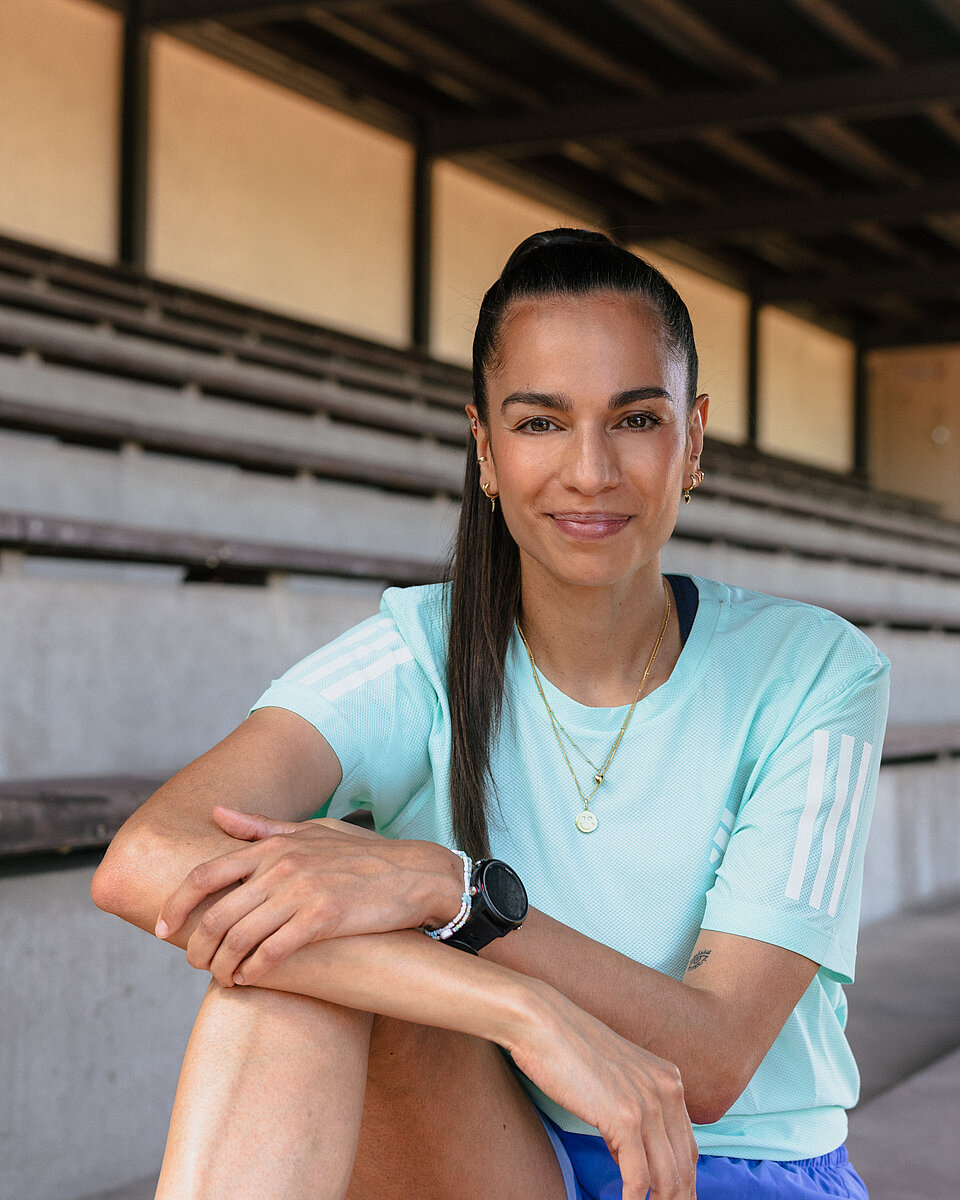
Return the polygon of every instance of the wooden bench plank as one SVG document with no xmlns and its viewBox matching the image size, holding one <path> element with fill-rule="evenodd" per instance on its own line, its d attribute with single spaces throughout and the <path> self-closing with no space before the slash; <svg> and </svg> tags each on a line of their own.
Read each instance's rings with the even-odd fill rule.
<svg viewBox="0 0 960 1200">
<path fill-rule="evenodd" d="M 0 858 L 106 846 L 124 820 L 161 785 L 164 779 L 128 776 L 67 778 L 0 782 Z M 960 723 L 889 728 L 885 742 L 882 763 L 890 768 L 898 763 L 947 754 L 960 756 Z"/>
<path fill-rule="evenodd" d="M 373 580 L 393 584 L 417 584 L 437 581 L 442 571 L 436 560 L 351 553 L 289 543 L 275 543 L 170 532 L 138 526 L 74 520 L 70 518 L 0 511 L 0 546 L 32 552 L 116 560 L 174 564 L 214 571 L 220 568 L 261 572 L 281 571 L 302 574 Z"/>
<path fill-rule="evenodd" d="M 315 379 L 330 380 L 419 403 L 460 412 L 470 398 L 469 376 L 458 387 L 434 383 L 420 372 L 408 369 L 392 369 L 350 358 L 334 347 L 314 350 L 264 342 L 242 330 L 209 328 L 180 317 L 124 305 L 110 299 L 82 296 L 51 289 L 38 290 L 27 281 L 11 278 L 0 273 L 0 304 L 12 312 L 25 311 L 35 314 L 73 320 L 92 330 L 98 325 L 109 324 L 122 334 L 131 334 L 154 341 L 220 355 L 228 354 L 245 363 L 290 370 Z"/>
<path fill-rule="evenodd" d="M 924 724 L 892 726 L 888 728 L 884 742 L 882 762 L 890 764 L 908 762 L 947 755 L 960 755 L 960 722 L 938 722 Z"/>
<path fill-rule="evenodd" d="M 411 374 L 437 389 L 437 399 L 445 389 L 452 389 L 459 396 L 461 389 L 469 387 L 469 372 L 453 364 L 440 362 L 417 350 L 392 347 L 299 318 L 156 279 L 126 267 L 93 262 L 0 235 L 0 268 L 17 277 L 39 292 L 46 290 L 72 293 L 79 298 L 102 297 L 128 306 L 131 311 L 146 311 L 161 319 L 171 315 L 222 333 L 239 333 L 251 340 L 262 340 L 309 351 L 340 355 L 361 365 L 378 365 L 395 374 Z"/>
<path fill-rule="evenodd" d="M 322 426 L 315 417 L 269 411 L 237 412 L 231 403 L 148 385 L 126 387 L 111 379 L 93 382 L 90 378 L 64 369 L 35 367 L 24 373 L 0 359 L 0 424 L 16 429 L 48 433 L 101 444 L 135 442 L 155 450 L 283 472 L 309 471 L 320 475 L 424 494 L 442 493 L 459 494 L 463 481 L 463 455 L 455 449 L 399 437 L 395 434 L 340 425 Z"/>
<path fill-rule="evenodd" d="M 928 536 L 907 535 L 898 528 L 873 528 L 867 519 L 860 528 L 849 521 L 829 520 L 820 513 L 805 511 L 802 504 L 794 512 L 725 497 L 719 487 L 714 494 L 700 497 L 697 505 L 681 506 L 677 529 L 680 536 L 722 540 L 730 544 L 752 548 L 789 551 L 800 555 L 822 557 L 871 565 L 896 566 L 903 569 L 935 572 L 960 579 L 960 536 L 955 542 L 928 532 Z"/>
<path fill-rule="evenodd" d="M 127 817 L 159 787 L 163 780 L 131 777 L 95 777 L 11 782 L 0 782 L 0 858 L 105 847 Z"/>
<path fill-rule="evenodd" d="M 435 438 L 459 445 L 466 445 L 467 421 L 454 413 L 437 410 L 263 366 L 243 364 L 220 356 L 156 343 L 143 338 L 120 336 L 105 330 L 92 330 L 61 319 L 0 310 L 0 344 L 20 347 L 56 361 L 85 366 L 101 372 L 152 380 L 179 387 L 191 385 L 209 394 L 263 405 L 310 412 L 324 412 L 351 422 Z"/>
</svg>

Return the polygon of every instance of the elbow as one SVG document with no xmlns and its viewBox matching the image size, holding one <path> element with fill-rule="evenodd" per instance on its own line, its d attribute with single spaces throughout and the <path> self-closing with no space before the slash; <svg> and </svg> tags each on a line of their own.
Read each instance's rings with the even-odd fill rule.
<svg viewBox="0 0 960 1200">
<path fill-rule="evenodd" d="M 91 881 L 90 892 L 91 898 L 95 906 L 106 912 L 120 915 L 119 910 L 123 903 L 119 875 L 115 864 L 111 859 L 109 847 L 107 853 L 95 872 Z"/>
<path fill-rule="evenodd" d="M 721 1119 L 735 1103 L 749 1082 L 749 1078 L 743 1078 L 742 1073 L 732 1071 L 724 1072 L 722 1068 L 716 1067 L 709 1077 L 698 1079 L 685 1087 L 685 1102 L 691 1122 L 695 1125 L 710 1125 Z"/>
<path fill-rule="evenodd" d="M 145 914 L 144 865 L 151 859 L 150 839 L 143 833 L 131 834 L 121 829 L 112 842 L 92 878 L 90 892 L 93 903 L 102 910 L 144 927 L 149 924 L 149 914 Z"/>
<path fill-rule="evenodd" d="M 721 1119 L 729 1109 L 730 1105 L 724 1105 L 722 1101 L 712 1101 L 705 1098 L 697 1101 L 688 1100 L 687 1106 L 688 1114 L 693 1125 L 700 1126 L 710 1125 Z"/>
</svg>

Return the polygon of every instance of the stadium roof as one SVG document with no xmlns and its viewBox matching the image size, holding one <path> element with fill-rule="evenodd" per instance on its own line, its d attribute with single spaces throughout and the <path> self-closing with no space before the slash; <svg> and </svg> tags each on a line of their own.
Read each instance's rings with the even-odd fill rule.
<svg viewBox="0 0 960 1200">
<path fill-rule="evenodd" d="M 960 340 L 960 0 L 336 0 L 275 4 L 246 0 L 131 0 L 125 7 L 129 35 L 160 28 L 233 62 L 411 140 L 417 148 L 423 228 L 427 228 L 429 164 L 446 158 L 570 211 L 628 241 L 649 245 L 747 290 L 758 305 L 773 302 L 850 336 L 862 347 Z"/>
</svg>

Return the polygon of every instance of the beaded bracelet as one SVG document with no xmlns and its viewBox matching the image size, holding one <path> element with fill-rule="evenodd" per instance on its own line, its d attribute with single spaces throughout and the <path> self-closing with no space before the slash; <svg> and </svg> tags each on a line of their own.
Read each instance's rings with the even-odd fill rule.
<svg viewBox="0 0 960 1200">
<path fill-rule="evenodd" d="M 464 868 L 464 879 L 460 910 L 452 920 L 444 926 L 435 930 L 423 930 L 430 937 L 437 940 L 447 940 L 462 927 L 470 917 L 473 891 L 471 884 L 473 865 L 472 859 L 462 851 L 454 851 L 462 860 Z"/>
</svg>

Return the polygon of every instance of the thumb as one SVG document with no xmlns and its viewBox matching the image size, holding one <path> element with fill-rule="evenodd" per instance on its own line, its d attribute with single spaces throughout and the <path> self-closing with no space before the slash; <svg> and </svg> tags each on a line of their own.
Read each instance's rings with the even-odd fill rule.
<svg viewBox="0 0 960 1200">
<path fill-rule="evenodd" d="M 232 837 L 242 840 L 254 841 L 277 834 L 294 832 L 297 826 L 293 823 L 278 820 L 259 814 L 244 813 L 225 806 L 217 805 L 213 812 L 214 819 L 221 828 Z"/>
</svg>

